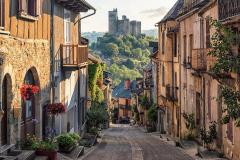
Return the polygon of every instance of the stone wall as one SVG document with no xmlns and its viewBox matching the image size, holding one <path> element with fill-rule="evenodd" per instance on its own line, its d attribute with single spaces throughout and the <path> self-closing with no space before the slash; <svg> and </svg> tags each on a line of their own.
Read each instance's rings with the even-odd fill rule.
<svg viewBox="0 0 240 160">
<path fill-rule="evenodd" d="M 42 138 L 42 106 L 49 100 L 50 94 L 49 96 L 50 91 L 49 87 L 50 81 L 50 57 L 49 42 L 46 40 L 29 40 L 19 39 L 8 36 L 0 35 L 0 50 L 1 56 L 4 59 L 3 64 L 0 69 L 0 76 L 1 82 L 0 80 L 1 87 L 5 75 L 9 73 L 12 83 L 12 100 L 10 112 L 9 114 L 11 115 L 8 121 L 11 123 L 7 125 L 10 126 L 10 130 L 8 134 L 9 135 L 10 143 L 15 143 L 20 136 L 20 130 L 21 114 L 18 119 L 13 118 L 13 105 L 21 107 L 21 98 L 19 89 L 23 83 L 27 71 L 31 68 L 34 78 L 35 82 L 39 85 L 40 91 L 37 95 L 35 109 L 36 117 L 37 121 L 35 130 L 38 137 Z M 0 97 L 2 97 L 2 86 L 0 90 L 0 94 L 1 93 Z"/>
</svg>

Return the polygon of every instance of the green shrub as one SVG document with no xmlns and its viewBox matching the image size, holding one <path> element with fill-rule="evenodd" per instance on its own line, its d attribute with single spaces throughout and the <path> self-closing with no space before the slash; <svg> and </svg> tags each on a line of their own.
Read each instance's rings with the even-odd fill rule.
<svg viewBox="0 0 240 160">
<path fill-rule="evenodd" d="M 80 134 L 74 133 L 69 133 L 70 138 L 71 137 L 78 142 L 80 142 L 78 141 L 82 138 L 78 135 Z"/>
<path fill-rule="evenodd" d="M 89 131 L 89 133 L 96 135 L 98 135 L 98 129 L 96 128 L 90 128 Z"/>
<path fill-rule="evenodd" d="M 68 134 L 63 134 L 59 136 L 56 138 L 56 139 L 59 146 L 60 147 L 66 149 L 70 148 L 71 147 L 76 145 L 77 143 L 77 142 L 73 137 Z"/>
<path fill-rule="evenodd" d="M 44 140 L 46 141 L 41 141 L 37 142 L 32 145 L 32 149 L 36 150 L 51 151 L 55 151 L 57 149 L 57 145 L 54 141 L 48 140 Z"/>
</svg>

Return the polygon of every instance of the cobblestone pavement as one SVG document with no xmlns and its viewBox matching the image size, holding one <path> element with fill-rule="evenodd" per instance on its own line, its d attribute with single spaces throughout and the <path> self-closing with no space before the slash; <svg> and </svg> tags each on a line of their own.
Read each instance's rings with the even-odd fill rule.
<svg viewBox="0 0 240 160">
<path fill-rule="evenodd" d="M 95 150 L 83 159 L 85 160 L 192 160 L 192 158 L 178 148 L 168 144 L 150 135 L 135 127 L 131 127 L 127 125 L 116 125 L 106 131 L 105 135 L 101 143 L 97 146 Z"/>
</svg>

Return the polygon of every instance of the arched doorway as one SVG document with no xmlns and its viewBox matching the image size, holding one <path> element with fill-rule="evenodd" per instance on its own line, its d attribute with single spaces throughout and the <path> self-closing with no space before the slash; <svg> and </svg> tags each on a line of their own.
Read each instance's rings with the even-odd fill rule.
<svg viewBox="0 0 240 160">
<path fill-rule="evenodd" d="M 10 134 L 9 132 L 10 128 L 8 122 L 9 117 L 10 115 L 9 111 L 11 107 L 12 97 L 12 82 L 11 78 L 9 74 L 6 74 L 4 77 L 2 87 L 2 107 L 3 115 L 1 121 L 1 145 L 4 145 L 9 144 L 10 140 Z"/>
<path fill-rule="evenodd" d="M 39 111 L 36 111 L 36 106 L 40 105 L 39 104 L 39 94 L 35 94 L 37 95 L 33 95 L 30 99 L 26 100 L 22 99 L 22 112 L 21 131 L 21 138 L 24 139 L 25 139 L 28 134 L 31 135 L 36 135 L 36 123 L 38 123 L 38 121 L 36 118 L 36 113 Z M 39 87 L 39 85 L 38 76 L 36 71 L 33 67 L 32 69 L 28 70 L 25 76 L 24 80 L 24 84 L 34 85 Z"/>
</svg>

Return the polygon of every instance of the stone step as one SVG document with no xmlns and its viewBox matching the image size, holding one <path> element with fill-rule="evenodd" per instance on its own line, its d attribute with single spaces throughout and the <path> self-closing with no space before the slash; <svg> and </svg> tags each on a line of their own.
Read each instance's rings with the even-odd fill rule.
<svg viewBox="0 0 240 160">
<path fill-rule="evenodd" d="M 6 153 L 10 150 L 16 147 L 15 146 L 14 144 L 9 144 L 11 145 L 5 145 L 0 147 L 0 154 Z"/>
<path fill-rule="evenodd" d="M 35 156 L 35 151 L 22 151 L 22 153 L 17 156 L 17 159 L 20 160 L 33 160 Z"/>
<path fill-rule="evenodd" d="M 0 160 L 18 160 L 17 157 L 9 156 L 0 156 Z"/>
<path fill-rule="evenodd" d="M 74 148 L 73 151 L 67 154 L 68 153 L 62 153 L 63 155 L 68 157 L 72 159 L 76 159 L 83 155 L 84 153 L 84 147 L 82 146 L 78 146 Z"/>
</svg>

